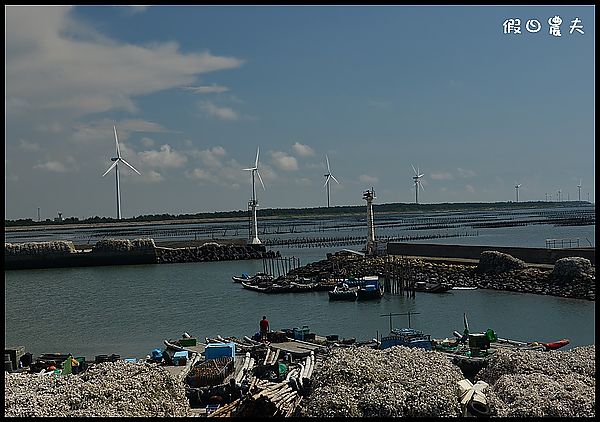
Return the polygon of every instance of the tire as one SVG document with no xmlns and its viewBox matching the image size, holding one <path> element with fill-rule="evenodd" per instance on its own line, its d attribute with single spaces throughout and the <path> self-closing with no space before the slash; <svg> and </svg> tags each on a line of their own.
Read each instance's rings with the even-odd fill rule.
<svg viewBox="0 0 600 422">
<path fill-rule="evenodd" d="M 467 409 L 470 414 L 476 417 L 489 417 L 491 412 L 490 409 L 489 405 L 479 402 L 471 400 L 467 405 Z"/>
</svg>

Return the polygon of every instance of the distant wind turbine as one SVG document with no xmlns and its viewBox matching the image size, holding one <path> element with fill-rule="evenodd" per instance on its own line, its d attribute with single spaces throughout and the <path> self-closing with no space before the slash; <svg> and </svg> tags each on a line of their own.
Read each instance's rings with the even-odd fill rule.
<svg viewBox="0 0 600 422">
<path fill-rule="evenodd" d="M 113 126 L 115 138 L 116 146 L 116 157 L 110 159 L 114 162 L 109 168 L 102 176 L 103 177 L 107 174 L 115 167 L 116 183 L 117 219 L 121 220 L 121 204 L 120 193 L 119 170 L 118 166 L 119 162 L 121 162 L 129 167 L 138 174 L 142 174 L 138 171 L 121 156 L 118 140 L 116 128 L 117 127 Z"/>
<path fill-rule="evenodd" d="M 259 147 L 257 147 L 257 152 L 254 166 L 253 167 L 242 169 L 245 171 L 251 171 L 252 179 L 252 198 L 249 204 L 252 209 L 253 223 L 252 230 L 253 228 L 252 239 L 252 244 L 262 244 L 258 237 L 257 219 L 256 208 L 258 205 L 258 201 L 256 200 L 255 179 L 255 172 L 258 176 L 259 180 L 264 190 L 266 190 L 258 169 L 259 153 Z"/>
<path fill-rule="evenodd" d="M 522 184 L 517 184 L 515 185 L 516 195 L 516 202 L 519 202 L 519 189 Z"/>
<path fill-rule="evenodd" d="M 420 173 L 420 170 L 416 170 L 412 164 L 411 165 L 413 170 L 415 174 L 416 175 L 412 177 L 415 185 L 415 203 L 418 204 L 418 191 L 419 185 L 424 191 L 424 188 L 420 179 L 425 175 Z"/>
<path fill-rule="evenodd" d="M 339 184 L 339 182 L 331 173 L 329 161 L 327 155 L 326 156 L 327 170 L 327 174 L 325 174 L 326 180 L 324 185 L 327 189 L 327 206 L 329 209 L 330 205 L 330 181 L 332 178 L 335 182 Z"/>
<path fill-rule="evenodd" d="M 578 185 L 577 184 L 578 192 L 578 201 L 581 201 L 581 196 L 580 198 L 581 191 L 581 187 L 582 183 L 581 182 L 581 178 L 580 181 Z"/>
</svg>

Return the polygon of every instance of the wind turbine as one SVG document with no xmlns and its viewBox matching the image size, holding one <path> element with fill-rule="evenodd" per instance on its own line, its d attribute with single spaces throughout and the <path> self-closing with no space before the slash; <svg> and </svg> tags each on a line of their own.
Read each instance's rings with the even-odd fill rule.
<svg viewBox="0 0 600 422">
<path fill-rule="evenodd" d="M 581 193 L 581 180 L 580 178 L 580 182 L 577 186 L 578 190 L 578 200 L 580 203 L 581 199 L 580 195 Z"/>
<path fill-rule="evenodd" d="M 259 147 L 257 147 L 257 151 L 255 163 L 253 167 L 242 169 L 246 171 L 251 171 L 252 179 L 252 198 L 249 202 L 249 205 L 252 209 L 253 222 L 252 229 L 253 231 L 251 244 L 262 244 L 258 237 L 257 219 L 256 208 L 259 205 L 256 199 L 255 180 L 255 173 L 257 174 L 260 182 L 264 190 L 266 190 L 258 169 L 259 151 Z"/>
<path fill-rule="evenodd" d="M 116 157 L 110 159 L 114 162 L 109 168 L 102 176 L 103 177 L 107 174 L 115 167 L 116 183 L 117 211 L 117 219 L 121 220 L 121 205 L 120 194 L 119 171 L 118 165 L 120 161 L 121 162 L 129 167 L 137 173 L 141 175 L 135 168 L 124 159 L 121 156 L 118 140 L 116 128 L 117 127 L 113 126 L 115 138 L 116 146 Z"/>
<path fill-rule="evenodd" d="M 518 197 L 519 191 L 519 187 L 523 184 L 517 184 L 515 185 L 516 195 L 516 202 L 519 202 L 519 195 Z"/>
<path fill-rule="evenodd" d="M 557 194 L 557 201 L 560 202 L 561 200 L 561 191 L 562 190 L 558 189 Z"/>
<path fill-rule="evenodd" d="M 327 206 L 329 209 L 330 205 L 330 186 L 329 184 L 331 178 L 339 184 L 339 182 L 331 173 L 329 161 L 327 155 L 326 156 L 327 170 L 327 174 L 325 174 L 326 180 L 324 185 L 327 189 Z"/>
<path fill-rule="evenodd" d="M 412 166 L 414 173 L 415 171 L 415 176 L 412 177 L 415 185 L 415 203 L 418 204 L 418 189 L 419 185 L 424 191 L 424 188 L 420 180 L 424 175 L 425 174 L 420 174 L 420 170 L 415 170 L 414 166 L 411 163 L 411 168 Z"/>
</svg>

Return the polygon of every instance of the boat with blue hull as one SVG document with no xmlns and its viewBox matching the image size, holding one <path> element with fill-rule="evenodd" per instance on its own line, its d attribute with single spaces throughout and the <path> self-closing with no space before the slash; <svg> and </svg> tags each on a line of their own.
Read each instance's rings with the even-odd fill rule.
<svg viewBox="0 0 600 422">
<path fill-rule="evenodd" d="M 371 280 L 367 283 L 358 287 L 357 294 L 357 300 L 379 299 L 383 296 L 384 292 L 384 287 L 382 283 L 380 283 L 378 278 L 374 280 Z"/>
<path fill-rule="evenodd" d="M 432 350 L 431 336 L 428 334 L 424 334 L 422 331 L 411 328 L 403 328 L 401 329 L 393 329 L 387 337 L 382 337 L 381 342 L 380 349 L 386 349 L 395 346 L 400 346 L 420 348 L 427 350 Z"/>
</svg>

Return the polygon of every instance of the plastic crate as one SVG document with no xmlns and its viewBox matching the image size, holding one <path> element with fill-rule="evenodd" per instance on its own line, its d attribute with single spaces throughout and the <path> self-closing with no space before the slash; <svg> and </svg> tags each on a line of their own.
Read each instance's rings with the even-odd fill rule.
<svg viewBox="0 0 600 422">
<path fill-rule="evenodd" d="M 183 347 L 196 346 L 197 344 L 197 339 L 195 338 L 183 338 L 178 341 L 178 344 Z"/>
<path fill-rule="evenodd" d="M 204 353 L 206 361 L 207 360 L 213 359 L 221 357 L 230 357 L 235 358 L 235 343 L 232 342 L 228 343 L 210 343 L 206 345 Z"/>
</svg>

